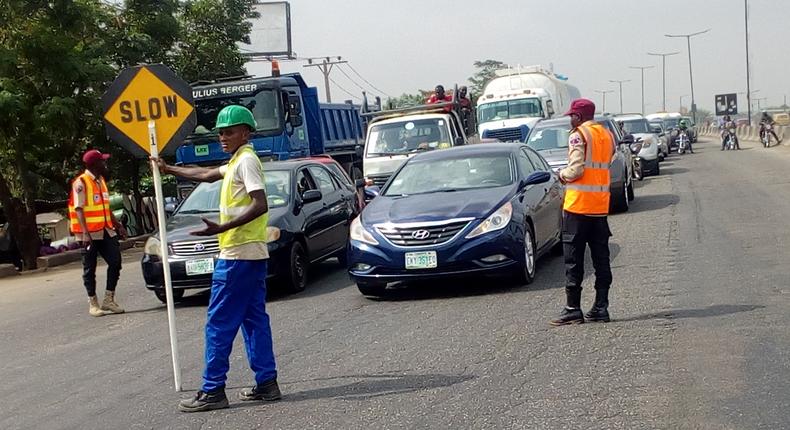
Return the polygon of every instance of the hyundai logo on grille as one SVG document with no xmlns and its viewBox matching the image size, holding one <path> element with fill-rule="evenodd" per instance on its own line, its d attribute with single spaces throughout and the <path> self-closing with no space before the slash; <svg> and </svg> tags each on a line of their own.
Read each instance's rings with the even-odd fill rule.
<svg viewBox="0 0 790 430">
<path fill-rule="evenodd" d="M 427 230 L 415 230 L 411 235 L 413 239 L 422 240 L 426 239 L 430 236 L 430 232 Z"/>
<path fill-rule="evenodd" d="M 204 244 L 200 243 L 194 245 L 194 251 L 200 252 L 205 250 L 205 248 Z"/>
</svg>

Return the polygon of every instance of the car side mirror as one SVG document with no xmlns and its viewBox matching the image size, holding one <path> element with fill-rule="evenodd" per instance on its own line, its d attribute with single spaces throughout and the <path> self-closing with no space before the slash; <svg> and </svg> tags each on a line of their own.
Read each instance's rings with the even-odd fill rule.
<svg viewBox="0 0 790 430">
<path fill-rule="evenodd" d="M 372 200 L 374 198 L 379 195 L 381 190 L 379 186 L 375 185 L 370 185 L 372 186 L 367 186 L 364 188 L 364 192 L 366 201 Z"/>
<path fill-rule="evenodd" d="M 306 204 L 309 203 L 319 201 L 323 198 L 321 191 L 317 190 L 306 190 L 302 195 L 302 202 Z"/>
<path fill-rule="evenodd" d="M 554 109 L 553 108 L 553 104 L 552 100 L 548 100 L 546 103 L 546 105 L 548 117 L 552 117 L 555 113 Z"/>
<path fill-rule="evenodd" d="M 548 182 L 551 178 L 551 173 L 544 171 L 537 171 L 531 173 L 526 179 L 522 179 L 520 183 L 520 189 L 526 188 L 527 186 L 539 184 Z"/>
<path fill-rule="evenodd" d="M 167 217 L 169 217 L 173 215 L 176 209 L 177 205 L 176 203 L 166 203 L 164 206 L 164 210 Z"/>
<path fill-rule="evenodd" d="M 460 136 L 459 136 L 455 138 L 454 146 L 462 146 L 466 143 L 464 138 Z"/>
<path fill-rule="evenodd" d="M 295 128 L 303 125 L 303 119 L 301 115 L 302 112 L 301 101 L 298 96 L 294 95 L 287 95 L 287 114 L 290 125 Z"/>
<path fill-rule="evenodd" d="M 632 135 L 627 135 L 623 137 L 621 143 L 629 145 L 634 143 L 634 139 Z"/>
<path fill-rule="evenodd" d="M 356 145 L 355 148 L 355 153 L 357 157 L 362 158 L 363 158 L 364 154 L 364 147 L 361 145 Z"/>
</svg>

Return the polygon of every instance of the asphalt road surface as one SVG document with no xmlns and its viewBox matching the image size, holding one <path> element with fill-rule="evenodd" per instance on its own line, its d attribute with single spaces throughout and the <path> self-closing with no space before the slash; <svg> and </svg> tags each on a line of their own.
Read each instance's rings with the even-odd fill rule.
<svg viewBox="0 0 790 430">
<path fill-rule="evenodd" d="M 609 218 L 614 235 L 611 245 L 614 280 L 611 301 L 612 323 L 553 328 L 547 323 L 564 305 L 562 257 L 548 257 L 540 261 L 536 282 L 529 287 L 513 286 L 496 279 L 472 279 L 406 286 L 383 300 L 365 300 L 333 260 L 316 267 L 307 291 L 294 295 L 273 294 L 268 307 L 272 319 L 283 400 L 274 404 L 240 403 L 235 394 L 253 381 L 239 335 L 233 354 L 227 389 L 232 408 L 201 414 L 182 414 L 175 409 L 179 399 L 193 394 L 200 385 L 206 294 L 194 294 L 176 308 L 185 393 L 174 392 L 165 308 L 142 285 L 138 254 L 126 254 L 118 298 L 129 313 L 96 319 L 89 316 L 78 265 L 0 281 L 0 429 L 44 429 L 123 428 L 140 429 L 257 428 L 286 429 L 396 429 L 403 428 L 460 429 L 560 429 L 565 428 L 650 429 L 790 429 L 790 268 L 788 221 L 790 217 L 790 150 L 782 147 L 765 150 L 747 142 L 741 152 L 720 152 L 715 142 L 703 141 L 696 146 L 697 154 L 672 157 L 662 165 L 662 175 L 639 182 L 631 212 Z M 590 306 L 594 295 L 588 275 L 584 296 L 585 309 Z"/>
</svg>

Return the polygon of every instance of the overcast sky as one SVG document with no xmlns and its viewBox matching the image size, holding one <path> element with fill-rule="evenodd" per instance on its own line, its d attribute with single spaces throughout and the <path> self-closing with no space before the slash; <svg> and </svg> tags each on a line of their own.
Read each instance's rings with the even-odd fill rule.
<svg viewBox="0 0 790 430">
<path fill-rule="evenodd" d="M 640 72 L 628 67 L 654 65 L 655 69 L 645 70 L 645 102 L 648 113 L 661 108 L 661 58 L 648 56 L 647 52 L 681 52 L 667 59 L 667 109 L 677 111 L 680 95 L 690 95 L 688 59 L 685 39 L 669 39 L 664 34 L 692 33 L 710 28 L 711 32 L 691 39 L 695 92 L 698 108 L 713 110 L 714 94 L 746 91 L 744 0 L 662 0 L 658 1 L 616 0 L 291 0 L 293 50 L 301 57 L 340 55 L 372 84 L 391 95 L 432 88 L 438 83 L 464 83 L 474 71 L 474 60 L 494 59 L 515 65 L 553 64 L 556 72 L 566 75 L 582 94 L 600 103 L 602 97 L 593 90 L 616 90 L 607 95 L 607 111 L 619 111 L 617 86 L 608 81 L 630 79 L 623 87 L 624 111 L 640 111 Z M 782 105 L 785 94 L 790 94 L 786 76 L 790 68 L 790 50 L 786 47 L 790 34 L 790 0 L 749 0 L 752 90 L 760 90 L 753 97 L 768 97 L 768 105 Z M 331 86 L 334 102 L 350 98 L 339 87 L 358 95 L 361 90 L 337 69 L 331 76 L 338 86 Z M 316 69 L 304 69 L 301 62 L 282 63 L 283 72 L 301 71 L 310 84 L 320 87 L 323 99 L 323 77 Z M 252 74 L 269 75 L 269 64 L 255 63 L 247 67 Z M 368 86 L 350 70 L 344 70 L 362 86 Z M 745 113 L 745 96 L 739 96 L 739 105 Z"/>
</svg>

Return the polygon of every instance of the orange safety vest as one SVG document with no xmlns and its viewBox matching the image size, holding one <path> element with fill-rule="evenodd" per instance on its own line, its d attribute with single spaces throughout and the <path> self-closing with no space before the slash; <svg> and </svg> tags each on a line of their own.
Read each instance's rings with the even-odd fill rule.
<svg viewBox="0 0 790 430">
<path fill-rule="evenodd" d="M 109 194 L 105 180 L 100 177 L 97 182 L 86 172 L 85 172 L 72 181 L 72 191 L 75 181 L 82 181 L 85 188 L 86 201 L 83 210 L 87 228 L 89 233 L 99 232 L 106 228 L 113 229 L 112 217 L 110 207 Z M 69 208 L 70 228 L 71 232 L 77 234 L 83 234 L 82 228 L 79 222 L 74 204 L 74 191 L 70 193 L 68 210 Z"/>
<path fill-rule="evenodd" d="M 583 175 L 577 180 L 567 184 L 564 201 L 564 210 L 568 212 L 585 215 L 607 215 L 609 211 L 610 193 L 610 164 L 613 156 L 614 140 L 610 132 L 598 123 L 587 121 L 576 129 L 581 135 L 585 143 L 585 159 Z"/>
</svg>

